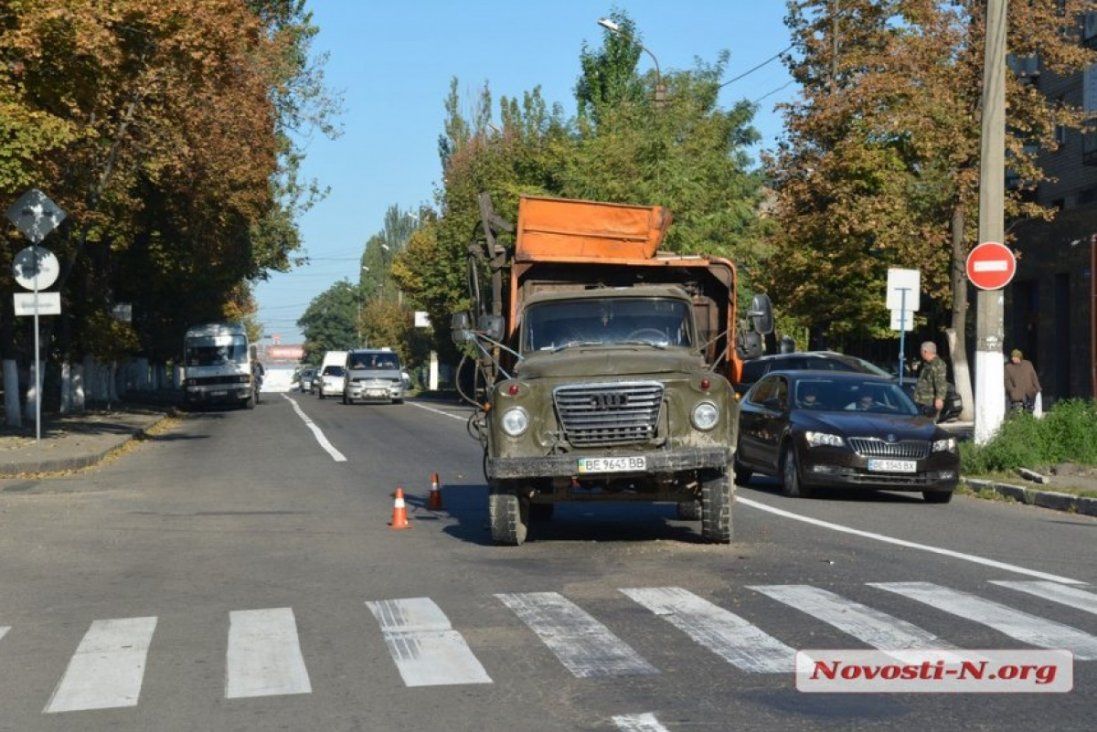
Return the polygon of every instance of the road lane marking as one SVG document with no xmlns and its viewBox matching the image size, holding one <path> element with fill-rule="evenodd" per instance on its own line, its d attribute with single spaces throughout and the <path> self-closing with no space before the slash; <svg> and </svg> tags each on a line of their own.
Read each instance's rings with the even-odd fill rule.
<svg viewBox="0 0 1097 732">
<path fill-rule="evenodd" d="M 1050 649 L 1069 649 L 1081 660 L 1097 660 L 1097 638 L 1075 628 L 1023 612 L 1001 604 L 964 592 L 927 582 L 896 582 L 892 583 L 866 583 L 871 586 L 904 596 L 943 611 L 989 627 L 1024 643 Z"/>
<path fill-rule="evenodd" d="M 644 714 L 626 715 L 617 715 L 611 719 L 621 732 L 670 732 L 657 719 L 653 713 L 645 713 Z"/>
<path fill-rule="evenodd" d="M 421 409 L 464 422 L 468 421 L 468 415 L 463 416 L 457 415 L 411 401 L 407 401 L 406 403 Z"/>
<path fill-rule="evenodd" d="M 953 648 L 951 644 L 935 635 L 903 620 L 823 589 L 805 585 L 762 585 L 748 587 L 784 604 L 799 610 L 852 636 L 868 645 L 881 650 L 930 649 Z"/>
<path fill-rule="evenodd" d="M 832 530 L 909 548 L 917 549 L 928 552 L 959 559 L 1015 573 L 1066 584 L 1083 585 L 1087 583 L 1081 581 L 1038 571 L 966 553 L 905 540 L 829 522 L 784 510 L 747 498 L 736 496 L 736 503 L 781 516 Z"/>
<path fill-rule="evenodd" d="M 237 611 L 231 612 L 226 659 L 225 698 L 260 697 L 312 693 L 311 685 L 300 647 L 293 608 L 279 608 Z"/>
<path fill-rule="evenodd" d="M 761 673 L 793 672 L 794 666 L 795 650 L 738 616 L 686 590 L 676 587 L 654 587 L 650 588 L 621 588 L 621 592 L 688 635 L 692 640 L 723 658 L 727 662 L 745 671 Z"/>
<path fill-rule="evenodd" d="M 95 620 L 86 632 L 45 708 L 43 713 L 55 713 L 85 710 L 132 707 L 138 704 L 149 647 L 157 622 L 156 617 Z"/>
<path fill-rule="evenodd" d="M 413 687 L 467 684 L 489 684 L 493 682 L 460 633 L 453 629 L 447 616 L 430 598 L 422 597 L 365 602 L 380 625 L 386 644 L 406 686 Z"/>
<path fill-rule="evenodd" d="M 346 462 L 346 457 L 333 446 L 320 429 L 307 415 L 298 404 L 295 400 L 286 394 L 282 394 L 283 398 L 290 402 L 296 412 L 306 425 L 312 432 L 320 445 L 336 462 Z"/>
<path fill-rule="evenodd" d="M 0 639 L 2 639 L 10 629 L 10 626 L 0 626 Z"/>
<path fill-rule="evenodd" d="M 991 583 L 1030 594 L 1097 615 L 1097 594 L 1084 591 L 1075 587 L 1067 586 L 1051 582 L 1033 581 L 991 581 Z"/>
<path fill-rule="evenodd" d="M 495 596 L 515 613 L 545 644 L 571 673 L 578 678 L 655 674 L 659 672 L 604 625 L 566 598 L 554 592 L 498 594 Z"/>
</svg>

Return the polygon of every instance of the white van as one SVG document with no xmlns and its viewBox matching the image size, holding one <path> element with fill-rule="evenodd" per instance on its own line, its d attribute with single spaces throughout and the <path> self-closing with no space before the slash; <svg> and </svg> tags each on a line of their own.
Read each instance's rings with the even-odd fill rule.
<svg viewBox="0 0 1097 732">
<path fill-rule="evenodd" d="M 192 327 L 186 331 L 184 339 L 184 395 L 186 404 L 214 403 L 238 403 L 250 408 L 254 407 L 257 400 L 257 381 L 253 376 L 252 350 L 249 346 L 247 334 L 243 325 L 235 323 L 209 323 Z"/>
<path fill-rule="evenodd" d="M 327 396 L 340 396 L 344 393 L 345 379 L 345 366 L 347 351 L 327 351 L 324 355 L 316 377 L 317 392 L 320 399 L 324 399 Z"/>
</svg>

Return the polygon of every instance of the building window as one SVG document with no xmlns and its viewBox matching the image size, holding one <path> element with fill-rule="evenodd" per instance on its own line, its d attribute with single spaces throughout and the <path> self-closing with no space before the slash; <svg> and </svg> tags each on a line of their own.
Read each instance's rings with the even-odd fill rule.
<svg viewBox="0 0 1097 732">
<path fill-rule="evenodd" d="M 1088 11 L 1084 14 L 1083 25 L 1083 37 L 1082 35 L 1083 44 L 1092 47 L 1097 47 L 1097 11 Z"/>
</svg>

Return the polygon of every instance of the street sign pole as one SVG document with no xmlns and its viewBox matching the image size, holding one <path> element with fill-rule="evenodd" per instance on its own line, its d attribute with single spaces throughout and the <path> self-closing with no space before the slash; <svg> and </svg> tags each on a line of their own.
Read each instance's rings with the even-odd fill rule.
<svg viewBox="0 0 1097 732">
<path fill-rule="evenodd" d="M 34 371 L 36 442 L 40 442 L 41 436 L 41 408 L 42 386 L 39 337 L 38 290 L 38 280 L 40 268 L 37 268 L 34 275 L 33 299 L 34 303 L 34 337 L 35 367 Z"/>
<path fill-rule="evenodd" d="M 901 304 L 900 321 L 900 342 L 898 371 L 899 375 L 899 386 L 903 385 L 904 374 L 905 352 L 906 314 L 906 296 L 909 288 L 899 288 L 901 295 L 900 300 Z"/>
<path fill-rule="evenodd" d="M 982 101 L 978 236 L 980 242 L 1004 242 L 1004 162 L 1007 7 L 1007 0 L 987 0 L 987 13 Z M 1003 342 L 1004 338 L 1003 314 L 1004 306 L 1002 289 L 979 290 L 977 297 L 976 344 L 975 443 L 984 444 L 992 439 L 999 429 L 1005 415 Z"/>
</svg>

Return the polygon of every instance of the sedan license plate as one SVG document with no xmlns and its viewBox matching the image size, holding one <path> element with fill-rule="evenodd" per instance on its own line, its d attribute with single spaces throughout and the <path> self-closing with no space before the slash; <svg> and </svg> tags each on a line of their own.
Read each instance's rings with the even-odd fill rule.
<svg viewBox="0 0 1097 732">
<path fill-rule="evenodd" d="M 223 390 L 219 390 L 221 391 L 213 391 L 211 392 L 211 396 L 216 397 L 223 396 L 227 396 L 227 391 Z"/>
<path fill-rule="evenodd" d="M 384 390 L 372 389 L 367 391 L 367 396 L 372 397 L 383 397 L 387 394 Z"/>
<path fill-rule="evenodd" d="M 871 472 L 896 473 L 917 473 L 917 461 L 905 460 L 875 459 L 870 459 L 868 462 L 868 470 Z"/>
<path fill-rule="evenodd" d="M 609 457 L 579 458 L 578 463 L 578 474 L 627 472 L 646 471 L 646 458 L 642 456 L 631 456 L 629 457 Z"/>
</svg>

